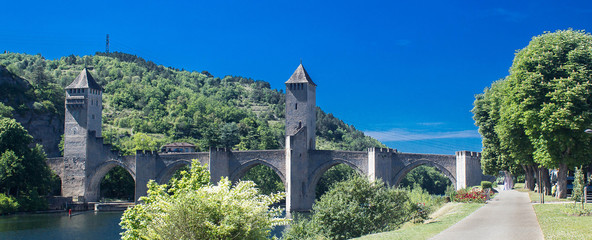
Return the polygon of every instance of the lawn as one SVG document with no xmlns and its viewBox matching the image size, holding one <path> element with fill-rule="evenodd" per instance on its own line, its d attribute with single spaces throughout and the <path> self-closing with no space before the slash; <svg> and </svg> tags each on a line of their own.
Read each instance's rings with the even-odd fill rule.
<svg viewBox="0 0 592 240">
<path fill-rule="evenodd" d="M 536 203 L 540 202 L 540 195 L 537 193 L 533 191 L 527 190 L 529 189 L 524 189 L 524 183 L 516 183 L 514 187 L 514 190 L 522 192 L 528 192 L 531 202 Z M 566 199 L 558 199 L 552 196 L 546 195 L 545 194 L 544 199 L 545 203 L 550 202 L 563 202 L 570 201 L 572 200 Z"/>
<path fill-rule="evenodd" d="M 415 224 L 411 223 L 404 224 L 402 228 L 394 231 L 386 232 L 363 236 L 357 239 L 363 240 L 378 239 L 428 239 L 432 237 L 453 225 L 472 213 L 477 209 L 483 206 L 485 204 L 471 203 L 456 203 L 452 202 L 446 204 L 441 208 L 429 216 L 432 218 L 424 223 Z"/>
<path fill-rule="evenodd" d="M 541 228 L 546 239 L 592 239 L 592 216 L 584 216 L 580 217 L 574 216 L 568 216 L 561 211 L 561 209 L 566 207 L 566 205 L 571 203 L 567 203 L 565 204 L 539 204 L 533 205 Z"/>
</svg>

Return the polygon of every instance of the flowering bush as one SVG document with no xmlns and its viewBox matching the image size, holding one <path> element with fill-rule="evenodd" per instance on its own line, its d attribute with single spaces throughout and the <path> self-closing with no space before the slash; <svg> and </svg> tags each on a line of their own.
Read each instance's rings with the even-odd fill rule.
<svg viewBox="0 0 592 240">
<path fill-rule="evenodd" d="M 480 189 L 470 189 L 472 190 L 465 189 L 461 189 L 456 192 L 456 193 L 453 199 L 454 201 L 459 202 L 465 202 L 484 203 L 487 199 L 487 192 Z"/>
</svg>

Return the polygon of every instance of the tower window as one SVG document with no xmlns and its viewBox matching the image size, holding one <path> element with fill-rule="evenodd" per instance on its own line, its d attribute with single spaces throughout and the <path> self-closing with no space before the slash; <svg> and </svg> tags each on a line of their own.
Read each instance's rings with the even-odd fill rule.
<svg viewBox="0 0 592 240">
<path fill-rule="evenodd" d="M 297 102 L 295 105 L 295 110 L 297 110 Z"/>
<path fill-rule="evenodd" d="M 299 121 L 298 129 L 302 128 L 302 123 L 303 122 Z"/>
<path fill-rule="evenodd" d="M 95 115 L 93 115 L 95 114 L 91 115 L 92 119 L 95 119 Z"/>
</svg>

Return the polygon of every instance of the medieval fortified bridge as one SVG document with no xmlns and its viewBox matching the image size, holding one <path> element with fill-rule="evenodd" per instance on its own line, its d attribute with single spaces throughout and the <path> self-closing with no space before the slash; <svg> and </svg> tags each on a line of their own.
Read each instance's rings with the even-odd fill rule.
<svg viewBox="0 0 592 240">
<path fill-rule="evenodd" d="M 387 183 L 396 186 L 410 170 L 421 165 L 428 165 L 436 167 L 454 183 L 457 189 L 480 184 L 481 180 L 487 178 L 482 173 L 480 166 L 480 152 L 458 151 L 455 155 L 445 155 L 400 153 L 393 149 L 371 148 L 366 151 L 336 151 L 315 149 L 316 137 L 316 85 L 311 79 L 301 64 L 286 83 L 286 148 L 281 150 L 232 151 L 225 149 L 212 149 L 208 152 L 165 154 L 160 155 L 154 152 L 139 152 L 134 156 L 122 156 L 117 152 L 111 151 L 111 145 L 103 143 L 101 135 L 102 111 L 102 89 L 86 69 L 66 88 L 65 113 L 64 157 L 48 159 L 48 164 L 62 179 L 62 195 L 80 202 L 93 202 L 98 200 L 100 182 L 107 172 L 116 166 L 120 166 L 127 170 L 135 180 L 135 199 L 147 194 L 147 183 L 151 178 L 159 183 L 166 183 L 180 167 L 190 164 L 192 159 L 198 159 L 202 164 L 207 165 L 213 182 L 217 182 L 222 176 L 227 177 L 232 181 L 237 181 L 251 168 L 259 164 L 265 165 L 274 170 L 284 183 L 287 195 L 285 208 L 289 211 L 307 211 L 311 209 L 315 198 L 315 188 L 322 174 L 333 166 L 344 163 L 371 179 L 381 179 Z"/>
</svg>

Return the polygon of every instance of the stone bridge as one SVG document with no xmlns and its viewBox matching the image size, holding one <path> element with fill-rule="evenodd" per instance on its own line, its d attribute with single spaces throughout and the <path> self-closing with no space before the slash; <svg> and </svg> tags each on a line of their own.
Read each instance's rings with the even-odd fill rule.
<svg viewBox="0 0 592 240">
<path fill-rule="evenodd" d="M 480 166 L 480 153 L 464 151 L 460 151 L 453 155 L 401 153 L 393 149 L 383 148 L 370 148 L 366 151 L 346 151 L 316 150 L 316 86 L 301 64 L 286 83 L 286 148 L 281 150 L 232 151 L 227 149 L 213 148 L 208 152 L 159 154 L 154 152 L 146 152 L 138 151 L 134 156 L 122 156 L 117 152 L 111 151 L 111 146 L 103 143 L 101 135 L 102 103 L 102 90 L 86 69 L 66 88 L 66 104 L 64 146 L 64 157 L 48 159 L 48 165 L 62 178 L 62 195 L 78 201 L 97 201 L 100 195 L 100 182 L 108 171 L 118 166 L 123 167 L 133 177 L 136 186 L 135 199 L 146 194 L 148 180 L 154 180 L 159 183 L 167 183 L 178 169 L 191 163 L 191 159 L 198 159 L 202 165 L 207 165 L 211 175 L 212 182 L 216 182 L 222 177 L 227 177 L 233 181 L 237 181 L 254 166 L 264 165 L 272 169 L 284 183 L 287 195 L 286 204 L 287 211 L 310 211 L 315 198 L 315 189 L 322 175 L 330 168 L 338 164 L 345 164 L 372 180 L 381 179 L 389 185 L 397 186 L 408 172 L 421 165 L 433 166 L 450 179 L 457 189 L 480 184 L 481 180 L 491 178 L 483 175 Z"/>
</svg>

